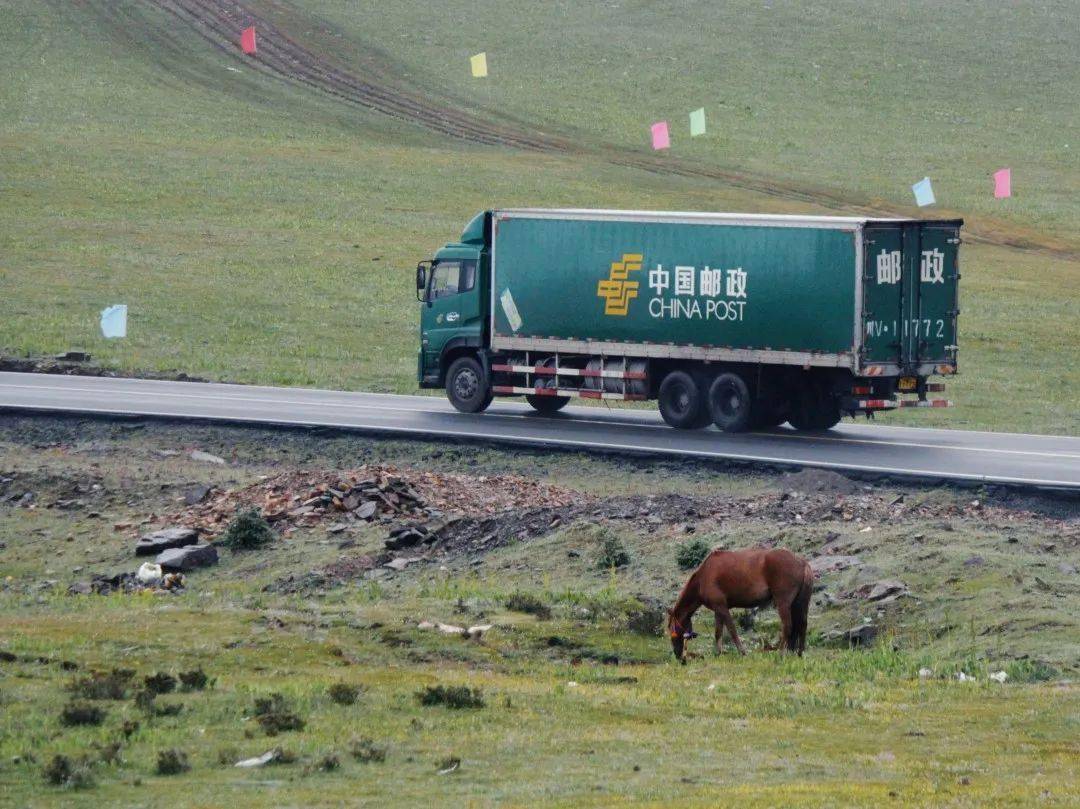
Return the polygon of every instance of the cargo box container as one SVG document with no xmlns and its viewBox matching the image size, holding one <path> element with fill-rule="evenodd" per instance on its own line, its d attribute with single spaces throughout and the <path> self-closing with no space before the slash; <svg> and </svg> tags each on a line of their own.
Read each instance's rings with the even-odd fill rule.
<svg viewBox="0 0 1080 809">
<path fill-rule="evenodd" d="M 799 429 L 826 429 L 843 416 L 906 407 L 947 407 L 948 401 L 927 396 L 943 389 L 929 377 L 957 373 L 958 259 L 961 221 L 805 216 L 581 210 L 507 209 L 478 213 L 457 241 L 417 267 L 417 293 L 422 302 L 419 376 L 422 387 L 446 387 L 450 399 L 461 411 L 482 411 L 495 395 L 523 395 L 537 409 L 552 413 L 573 398 L 658 399 L 662 417 L 672 426 L 690 428 L 712 423 L 729 432 L 788 423 Z"/>
</svg>

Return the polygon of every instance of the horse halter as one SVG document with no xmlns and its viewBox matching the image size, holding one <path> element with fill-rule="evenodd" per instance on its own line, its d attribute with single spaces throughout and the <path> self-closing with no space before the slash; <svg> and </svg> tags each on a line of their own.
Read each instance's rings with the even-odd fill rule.
<svg viewBox="0 0 1080 809">
<path fill-rule="evenodd" d="M 686 631 L 679 620 L 672 615 L 671 620 L 674 627 L 670 634 L 672 639 L 678 639 L 680 636 L 684 639 L 689 639 L 696 638 L 699 634 L 691 630 L 688 632 Z"/>
</svg>

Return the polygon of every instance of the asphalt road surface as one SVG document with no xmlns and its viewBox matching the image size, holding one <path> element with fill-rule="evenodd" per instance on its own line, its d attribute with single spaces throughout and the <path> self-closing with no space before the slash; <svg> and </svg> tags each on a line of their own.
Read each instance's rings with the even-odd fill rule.
<svg viewBox="0 0 1080 809">
<path fill-rule="evenodd" d="M 444 398 L 216 384 L 13 373 L 0 373 L 0 419 L 5 409 L 112 415 L 128 415 L 298 426 L 320 426 L 431 438 L 447 437 L 617 453 L 689 457 L 828 468 L 924 478 L 999 483 L 1080 490 L 1080 438 L 884 426 L 844 423 L 829 431 L 807 435 L 784 428 L 738 435 L 724 434 L 716 430 L 680 431 L 667 427 L 654 410 L 610 410 L 598 407 L 568 407 L 556 416 L 541 416 L 517 400 L 496 401 L 485 414 L 458 414 Z"/>
</svg>

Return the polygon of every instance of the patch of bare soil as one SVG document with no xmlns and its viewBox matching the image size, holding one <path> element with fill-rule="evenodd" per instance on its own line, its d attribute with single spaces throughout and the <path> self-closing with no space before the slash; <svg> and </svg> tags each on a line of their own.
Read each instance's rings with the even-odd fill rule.
<svg viewBox="0 0 1080 809">
<path fill-rule="evenodd" d="M 405 519 L 427 523 L 448 514 L 468 514 L 475 518 L 538 507 L 559 508 L 589 500 L 586 496 L 517 475 L 472 476 L 383 466 L 364 466 L 346 472 L 326 471 L 298 471 L 279 474 L 242 488 L 212 493 L 205 500 L 162 518 L 163 523 L 191 526 L 210 536 L 220 534 L 240 510 L 256 509 L 285 535 L 302 526 L 313 526 L 325 520 L 352 522 L 388 521 Z"/>
</svg>

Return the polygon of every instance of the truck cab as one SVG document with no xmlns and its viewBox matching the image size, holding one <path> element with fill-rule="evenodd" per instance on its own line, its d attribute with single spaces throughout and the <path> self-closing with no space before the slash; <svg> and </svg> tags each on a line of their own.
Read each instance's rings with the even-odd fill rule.
<svg viewBox="0 0 1080 809">
<path fill-rule="evenodd" d="M 490 227 L 490 215 L 481 212 L 466 227 L 459 242 L 448 244 L 436 252 L 433 260 L 420 262 L 416 276 L 417 298 L 421 302 L 420 315 L 421 339 L 418 360 L 418 380 L 421 388 L 441 388 L 445 386 L 446 371 L 458 357 L 483 355 L 482 349 L 487 343 L 487 322 L 490 258 L 485 230 Z"/>
</svg>

